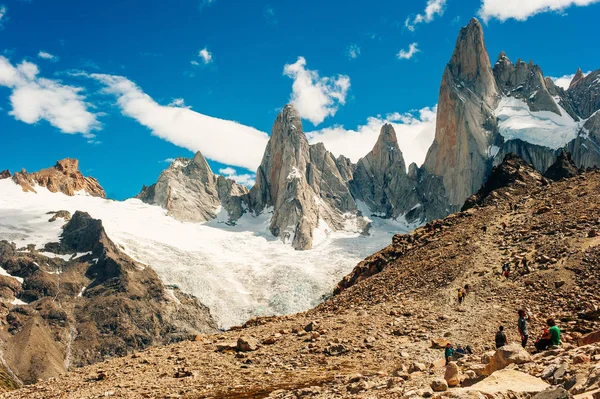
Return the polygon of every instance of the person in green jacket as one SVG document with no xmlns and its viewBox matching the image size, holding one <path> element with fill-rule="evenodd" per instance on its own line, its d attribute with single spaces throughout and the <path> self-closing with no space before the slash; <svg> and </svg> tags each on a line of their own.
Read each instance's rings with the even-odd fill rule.
<svg viewBox="0 0 600 399">
<path fill-rule="evenodd" d="M 451 343 L 448 343 L 446 346 L 444 355 L 445 353 L 446 365 L 447 365 L 450 363 L 451 359 L 454 354 L 454 350 Z"/>
<path fill-rule="evenodd" d="M 554 319 L 551 318 L 547 320 L 547 324 L 549 328 L 540 339 L 536 341 L 535 346 L 538 351 L 542 351 L 547 349 L 551 346 L 559 346 L 561 343 L 561 333 L 559 328 L 555 323 Z"/>
</svg>

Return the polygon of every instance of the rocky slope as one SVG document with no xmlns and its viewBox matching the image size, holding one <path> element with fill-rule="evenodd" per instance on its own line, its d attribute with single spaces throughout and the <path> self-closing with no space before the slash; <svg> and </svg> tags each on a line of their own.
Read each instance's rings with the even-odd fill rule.
<svg viewBox="0 0 600 399">
<path fill-rule="evenodd" d="M 554 393 L 576 394 L 585 399 L 600 389 L 600 360 L 599 331 L 600 285 L 598 267 L 600 263 L 599 210 L 600 180 L 596 171 L 552 183 L 545 182 L 535 170 L 513 157 L 494 173 L 488 187 L 498 187 L 481 196 L 477 206 L 429 224 L 409 234 L 396 236 L 390 246 L 364 262 L 375 272 L 356 280 L 313 310 L 295 315 L 250 320 L 244 327 L 199 339 L 148 350 L 73 371 L 61 377 L 6 394 L 2 398 L 163 397 L 198 398 L 202 397 L 245 398 L 418 397 L 528 398 L 550 386 Z M 533 338 L 540 334 L 546 317 L 554 316 L 563 332 L 563 346 L 534 356 L 514 344 L 496 353 L 490 351 L 498 325 L 505 324 L 509 343 L 517 343 L 516 309 L 527 308 L 531 312 L 530 333 Z M 473 347 L 474 355 L 461 358 L 446 369 L 441 348 L 448 341 Z M 464 305 L 458 306 L 455 299 L 457 287 L 471 286 Z M 512 263 L 512 277 L 507 280 L 501 276 L 501 266 L 506 262 Z"/>
<path fill-rule="evenodd" d="M 216 326 L 208 310 L 195 298 L 183 293 L 175 287 L 165 287 L 153 270 L 134 261 L 107 237 L 100 220 L 92 219 L 87 213 L 77 212 L 71 216 L 67 211 L 60 211 L 48 216 L 48 223 L 62 223 L 66 221 L 60 242 L 48 243 L 42 252 L 33 246 L 21 249 L 6 241 L 0 241 L 0 266 L 4 276 L 0 276 L 1 309 L 0 322 L 4 327 L 0 335 L 6 368 L 20 381 L 27 384 L 59 375 L 72 368 L 94 363 L 115 356 L 119 356 L 154 345 L 189 339 L 199 333 L 216 332 Z"/>
<path fill-rule="evenodd" d="M 223 208 L 228 213 L 224 221 L 228 223 L 233 223 L 243 215 L 248 205 L 248 189 L 231 180 L 214 174 L 203 155 L 198 151 L 192 159 L 178 158 L 162 173 L 156 183 L 148 187 L 144 186 L 141 191 L 136 197 L 147 203 L 159 205 L 167 210 L 168 214 L 182 221 L 199 222 L 204 222 L 216 219 Z"/>
<path fill-rule="evenodd" d="M 12 177 L 14 181 L 22 187 L 24 191 L 28 191 L 35 192 L 35 186 L 45 187 L 52 192 L 61 192 L 67 195 L 72 196 L 82 191 L 90 195 L 105 198 L 106 194 L 96 179 L 92 177 L 84 177 L 78 168 L 78 159 L 67 158 L 57 162 L 55 166 L 33 173 L 29 173 L 23 169 L 21 172 L 15 172 Z M 10 172 L 4 170 L 3 177 L 10 177 Z"/>
</svg>

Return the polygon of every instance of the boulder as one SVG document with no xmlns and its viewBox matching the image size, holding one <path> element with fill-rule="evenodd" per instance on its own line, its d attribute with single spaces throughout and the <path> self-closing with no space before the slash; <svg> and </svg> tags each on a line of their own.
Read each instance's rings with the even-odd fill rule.
<svg viewBox="0 0 600 399">
<path fill-rule="evenodd" d="M 519 371 L 507 369 L 497 371 L 481 381 L 467 388 L 462 388 L 463 391 L 479 391 L 486 394 L 493 395 L 501 392 L 506 393 L 510 391 L 514 393 L 538 393 L 543 391 L 551 386 L 541 379 Z"/>
<path fill-rule="evenodd" d="M 559 388 L 550 388 L 539 393 L 534 396 L 533 395 L 533 399 L 568 399 L 571 397 L 568 391 L 566 390 L 562 387 L 557 387 Z"/>
<path fill-rule="evenodd" d="M 589 345 L 595 343 L 600 342 L 600 330 L 588 334 L 578 339 L 577 342 L 578 345 L 581 346 Z"/>
<path fill-rule="evenodd" d="M 498 349 L 488 364 L 485 369 L 484 374 L 490 375 L 496 371 L 504 369 L 507 366 L 511 364 L 521 364 L 531 362 L 533 357 L 519 344 L 515 343 L 515 344 L 506 345 Z"/>
<path fill-rule="evenodd" d="M 448 390 L 448 384 L 445 379 L 439 378 L 432 381 L 431 385 L 430 385 L 434 392 L 442 392 Z"/>
<path fill-rule="evenodd" d="M 449 387 L 454 387 L 458 386 L 460 382 L 459 375 L 459 370 L 458 365 L 454 362 L 450 362 L 446 367 L 445 373 L 444 375 L 444 379 L 447 383 Z"/>
<path fill-rule="evenodd" d="M 447 344 L 451 342 L 446 339 L 447 338 L 438 337 L 436 338 L 432 338 L 431 341 L 431 348 L 438 349 L 442 349 L 446 348 Z"/>
<path fill-rule="evenodd" d="M 258 349 L 258 342 L 255 338 L 243 336 L 238 339 L 237 344 L 237 350 L 241 352 L 243 352 L 254 351 Z"/>
</svg>

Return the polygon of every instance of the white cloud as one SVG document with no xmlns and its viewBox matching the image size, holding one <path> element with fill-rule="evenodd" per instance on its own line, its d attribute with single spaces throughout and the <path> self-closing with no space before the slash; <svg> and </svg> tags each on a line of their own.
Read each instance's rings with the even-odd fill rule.
<svg viewBox="0 0 600 399">
<path fill-rule="evenodd" d="M 399 59 L 405 59 L 407 60 L 412 58 L 416 53 L 421 52 L 418 48 L 418 43 L 413 43 L 409 45 L 409 49 L 407 50 L 401 49 L 397 55 L 398 60 Z"/>
<path fill-rule="evenodd" d="M 168 163 L 170 164 L 175 161 L 175 158 L 167 158 L 159 162 L 164 163 Z"/>
<path fill-rule="evenodd" d="M 42 78 L 38 76 L 39 72 L 37 65 L 24 61 L 14 67 L 7 58 L 0 56 L 0 86 L 4 86 L 12 89 L 10 100 L 13 109 L 8 113 L 16 119 L 29 124 L 34 124 L 44 119 L 63 132 L 71 134 L 80 133 L 89 138 L 95 137 L 91 132 L 100 128 L 96 115 L 88 111 L 88 105 L 85 101 L 85 97 L 81 94 L 82 88 L 65 85 L 56 80 Z"/>
<path fill-rule="evenodd" d="M 552 79 L 556 85 L 566 90 L 570 87 L 569 86 L 575 75 L 576 74 L 572 74 L 568 75 L 565 75 L 561 77 L 550 77 L 550 79 Z M 592 71 L 587 71 L 589 72 L 584 73 L 584 76 L 587 76 Z"/>
<path fill-rule="evenodd" d="M 250 187 L 254 186 L 255 182 L 256 176 L 255 174 L 251 174 L 245 173 L 239 174 L 234 168 L 230 167 L 226 167 L 219 170 L 219 174 L 220 174 L 227 178 L 235 181 L 239 184 L 250 188 Z"/>
<path fill-rule="evenodd" d="M 400 147 L 407 165 L 414 162 L 419 166 L 423 163 L 428 150 L 434 139 L 435 131 L 437 106 L 424 108 L 416 112 L 402 114 L 396 113 L 384 116 L 368 117 L 366 125 L 359 126 L 356 130 L 347 130 L 342 126 L 336 126 L 306 133 L 310 143 L 323 142 L 326 148 L 336 156 L 343 155 L 356 162 L 373 148 L 380 133 L 381 127 L 386 123 L 391 123 L 395 129 Z"/>
<path fill-rule="evenodd" d="M 234 122 L 204 115 L 189 109 L 170 106 L 164 106 L 159 104 L 146 94 L 136 85 L 125 77 L 101 74 L 92 74 L 91 77 L 106 85 L 104 92 L 117 96 L 117 103 L 123 114 L 134 119 L 151 130 L 154 135 L 176 145 L 194 152 L 199 150 L 208 158 L 224 164 L 239 166 L 253 171 L 259 166 L 268 138 L 267 134 L 251 127 Z"/>
<path fill-rule="evenodd" d="M 355 44 L 349 45 L 346 51 L 346 54 L 349 59 L 355 59 L 359 56 L 361 51 L 359 46 Z"/>
<path fill-rule="evenodd" d="M 320 77 L 317 71 L 305 69 L 306 63 L 305 57 L 298 57 L 298 60 L 293 64 L 286 64 L 284 67 L 284 74 L 294 80 L 292 87 L 292 92 L 290 101 L 295 107 L 301 117 L 308 120 L 316 126 L 322 122 L 326 117 L 335 115 L 340 105 L 344 105 L 348 91 L 350 87 L 350 77 L 343 75 L 339 75 L 335 77 Z"/>
<path fill-rule="evenodd" d="M 6 20 L 7 8 L 5 5 L 0 5 L 0 30 L 3 26 L 3 22 Z"/>
<path fill-rule="evenodd" d="M 205 7 L 209 7 L 210 6 L 216 2 L 216 0 L 200 0 L 199 5 L 198 7 L 201 12 Z"/>
<path fill-rule="evenodd" d="M 49 60 L 55 62 L 59 60 L 59 57 L 51 54 L 47 52 L 43 51 L 39 51 L 38 53 L 38 57 L 42 59 Z"/>
<path fill-rule="evenodd" d="M 210 53 L 206 47 L 199 51 L 198 55 L 202 61 L 205 65 L 211 63 L 213 60 L 213 56 L 211 52 Z"/>
<path fill-rule="evenodd" d="M 424 23 L 428 23 L 432 22 L 436 15 L 442 16 L 444 13 L 446 4 L 446 0 L 428 0 L 426 7 L 423 14 L 417 14 L 414 18 L 408 17 L 405 22 L 405 27 L 414 32 L 417 24 Z"/>
<path fill-rule="evenodd" d="M 168 105 L 169 106 L 181 108 L 191 108 L 191 107 L 186 105 L 184 99 L 182 98 L 176 98 L 172 100 Z"/>
<path fill-rule="evenodd" d="M 535 14 L 547 12 L 561 12 L 572 6 L 586 6 L 600 2 L 600 0 L 505 0 L 482 0 L 482 4 L 478 14 L 487 22 L 490 18 L 495 18 L 501 21 L 505 21 L 509 19 L 514 19 L 520 21 L 524 21 Z"/>
<path fill-rule="evenodd" d="M 199 66 L 200 64 L 198 61 L 194 60 L 193 59 L 190 63 L 194 66 Z"/>
</svg>

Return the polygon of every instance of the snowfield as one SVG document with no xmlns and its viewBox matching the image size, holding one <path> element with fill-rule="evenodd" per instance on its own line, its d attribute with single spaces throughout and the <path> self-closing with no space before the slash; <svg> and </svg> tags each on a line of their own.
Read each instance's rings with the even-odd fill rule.
<svg viewBox="0 0 600 399">
<path fill-rule="evenodd" d="M 167 285 L 176 285 L 185 292 L 195 295 L 210 309 L 220 327 L 225 328 L 242 323 L 254 316 L 287 314 L 306 310 L 318 304 L 355 265 L 367 256 L 390 244 L 393 234 L 411 231 L 417 226 L 401 221 L 390 221 L 374 218 L 370 236 L 365 237 L 355 232 L 332 232 L 325 226 L 320 226 L 316 247 L 309 251 L 297 251 L 271 235 L 268 229 L 270 216 L 266 213 L 257 217 L 246 215 L 234 226 L 228 226 L 216 220 L 205 224 L 180 222 L 167 215 L 164 209 L 133 199 L 121 202 L 83 195 L 70 197 L 60 193 L 51 193 L 45 188 L 36 187 L 37 193 L 26 193 L 10 179 L 0 180 L 0 239 L 15 242 L 19 248 L 34 243 L 39 251 L 45 243 L 59 240 L 63 219 L 48 223 L 50 211 L 67 210 L 72 213 L 78 210 L 88 212 L 92 217 L 101 219 L 109 237 L 133 258 L 153 268 Z"/>
<path fill-rule="evenodd" d="M 567 143 L 576 138 L 577 135 L 585 121 L 575 122 L 561 106 L 557 104 L 562 116 L 549 111 L 530 111 L 529 107 L 525 101 L 511 97 L 503 97 L 500 102 L 495 112 L 499 122 L 499 131 L 506 141 L 516 139 L 520 139 L 529 143 L 554 149 L 564 147 Z"/>
</svg>

